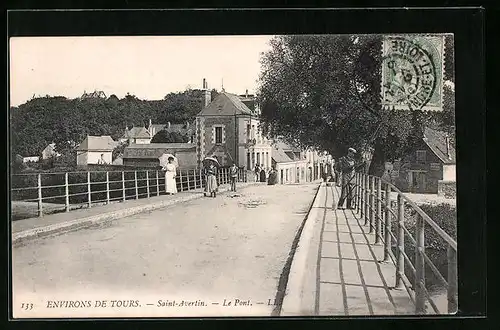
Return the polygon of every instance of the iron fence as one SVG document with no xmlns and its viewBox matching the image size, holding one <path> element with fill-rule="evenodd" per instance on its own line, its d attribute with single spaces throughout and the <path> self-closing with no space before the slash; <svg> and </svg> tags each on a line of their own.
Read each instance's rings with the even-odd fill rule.
<svg viewBox="0 0 500 330">
<path fill-rule="evenodd" d="M 406 196 L 392 184 L 378 177 L 357 172 L 355 179 L 353 198 L 356 212 L 364 219 L 364 225 L 369 226 L 369 232 L 375 234 L 375 244 L 384 244 L 384 256 L 383 261 L 392 261 L 396 267 L 396 288 L 405 288 L 415 306 L 416 314 L 427 314 L 426 303 L 428 302 L 435 314 L 442 314 L 426 286 L 426 265 L 441 285 L 447 292 L 447 313 L 453 313 L 457 312 L 458 290 L 457 263 L 457 242 L 438 225 L 414 202 Z M 425 235 L 425 229 L 435 232 L 447 247 L 447 265 L 446 278 L 431 260 L 426 252 L 427 241 Z M 405 239 L 408 239 L 413 251 L 413 262 L 410 254 L 405 249 Z M 408 229 L 406 223 L 415 220 L 415 232 L 411 233 Z M 409 207 L 416 218 L 409 219 L 405 211 L 405 206 Z M 411 282 L 408 275 L 412 278 Z"/>
<path fill-rule="evenodd" d="M 11 175 L 11 201 L 16 202 L 29 202 L 36 203 L 39 218 L 45 214 L 47 203 L 54 206 L 51 210 L 60 210 L 68 212 L 76 208 L 86 207 L 90 208 L 98 204 L 108 204 L 114 202 L 158 196 L 166 193 L 166 188 L 165 170 L 130 170 L 126 171 L 86 171 L 20 174 Z M 179 192 L 203 188 L 205 187 L 205 180 L 201 169 L 177 169 L 176 185 Z M 230 182 L 229 168 L 221 168 L 217 175 L 218 184 L 226 184 Z M 241 182 L 247 182 L 247 175 L 245 170 L 239 168 L 237 180 Z"/>
</svg>

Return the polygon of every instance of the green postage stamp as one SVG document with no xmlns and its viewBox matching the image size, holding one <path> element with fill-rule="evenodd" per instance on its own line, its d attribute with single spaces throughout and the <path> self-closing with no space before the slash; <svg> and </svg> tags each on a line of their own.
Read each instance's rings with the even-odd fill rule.
<svg viewBox="0 0 500 330">
<path fill-rule="evenodd" d="M 395 35 L 384 37 L 382 53 L 383 57 L 382 68 L 382 106 L 387 109 L 404 110 L 442 111 L 444 59 L 444 35 Z"/>
</svg>

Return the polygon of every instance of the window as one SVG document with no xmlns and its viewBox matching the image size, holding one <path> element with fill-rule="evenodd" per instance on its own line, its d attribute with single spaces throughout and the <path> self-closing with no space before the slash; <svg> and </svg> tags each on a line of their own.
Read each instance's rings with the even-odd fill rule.
<svg viewBox="0 0 500 330">
<path fill-rule="evenodd" d="M 426 158 L 426 151 L 424 150 L 418 150 L 416 153 L 416 158 L 417 162 L 421 163 L 425 162 Z"/>
<path fill-rule="evenodd" d="M 249 124 L 247 124 L 247 139 L 250 139 L 251 137 L 251 125 Z"/>
<path fill-rule="evenodd" d="M 222 127 L 215 127 L 215 143 L 220 144 L 222 143 Z"/>
<path fill-rule="evenodd" d="M 430 170 L 434 171 L 438 171 L 442 168 L 441 167 L 439 163 L 431 163 L 430 166 Z"/>
</svg>

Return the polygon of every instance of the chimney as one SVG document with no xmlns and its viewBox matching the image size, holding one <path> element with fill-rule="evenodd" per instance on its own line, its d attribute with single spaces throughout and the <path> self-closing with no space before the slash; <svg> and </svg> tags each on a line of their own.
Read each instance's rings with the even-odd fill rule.
<svg viewBox="0 0 500 330">
<path fill-rule="evenodd" d="M 447 133 L 445 137 L 446 143 L 446 151 L 448 159 L 451 160 L 450 147 L 450 143 L 449 136 Z"/>
<path fill-rule="evenodd" d="M 248 89 L 246 89 L 245 96 L 247 99 L 248 97 Z"/>
<path fill-rule="evenodd" d="M 204 99 L 203 108 L 207 107 L 210 104 L 211 100 L 211 92 L 208 88 L 208 85 L 205 78 L 203 78 L 203 89 Z"/>
</svg>

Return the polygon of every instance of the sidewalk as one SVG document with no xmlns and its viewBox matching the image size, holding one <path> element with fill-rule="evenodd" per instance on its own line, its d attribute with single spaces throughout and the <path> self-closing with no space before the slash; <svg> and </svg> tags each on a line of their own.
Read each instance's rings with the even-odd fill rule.
<svg viewBox="0 0 500 330">
<path fill-rule="evenodd" d="M 103 222 L 157 209 L 192 200 L 203 197 L 203 189 L 189 190 L 191 191 L 180 192 L 175 195 L 164 195 L 134 200 L 128 200 L 124 202 L 115 202 L 108 205 L 97 206 L 90 208 L 85 208 L 63 213 L 59 213 L 47 215 L 40 217 L 11 221 L 12 243 L 15 246 L 35 238 L 59 234 L 83 228 L 91 227 L 99 224 Z M 227 184 L 219 186 L 219 193 L 223 193 L 229 191 L 231 185 Z M 238 183 L 238 189 L 242 189 L 250 185 L 260 184 L 261 183 Z"/>
<path fill-rule="evenodd" d="M 334 207 L 339 197 L 339 187 L 328 187 L 323 183 L 316 196 L 300 239 L 291 268 L 286 293 L 281 312 L 281 316 L 299 316 L 380 315 L 414 314 L 414 307 L 405 289 L 394 289 L 396 268 L 391 261 L 383 262 L 383 244 L 374 244 L 375 237 L 352 210 L 338 210 Z"/>
</svg>

